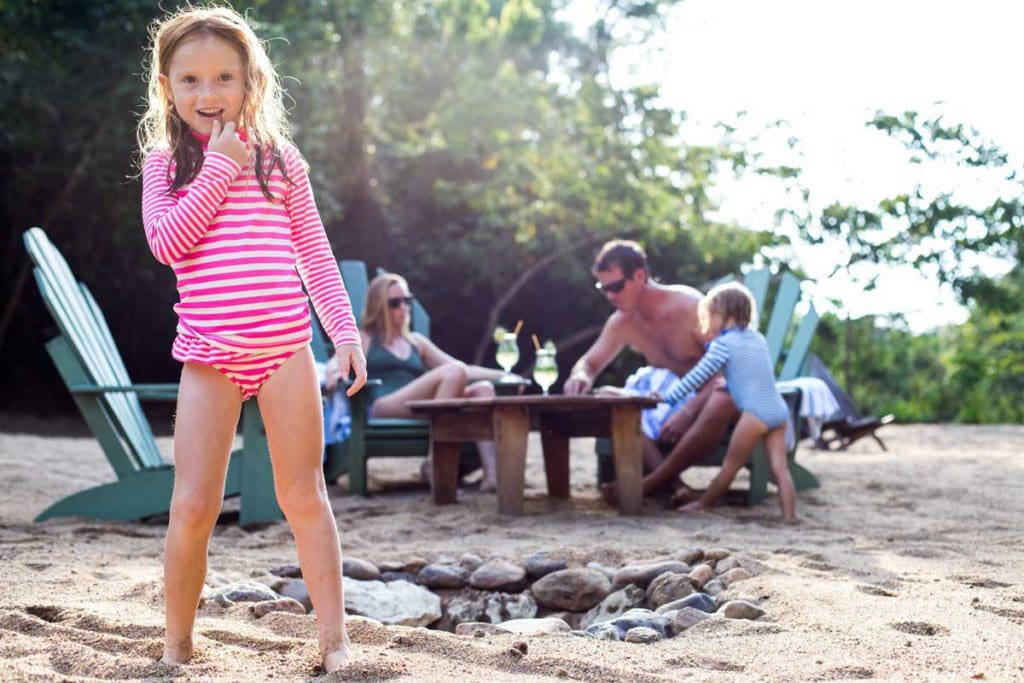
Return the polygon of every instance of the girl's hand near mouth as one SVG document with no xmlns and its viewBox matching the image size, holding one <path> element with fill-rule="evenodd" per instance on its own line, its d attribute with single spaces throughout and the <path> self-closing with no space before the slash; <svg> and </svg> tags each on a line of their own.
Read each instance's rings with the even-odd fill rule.
<svg viewBox="0 0 1024 683">
<path fill-rule="evenodd" d="M 212 133 L 208 145 L 208 152 L 218 152 L 227 156 L 240 165 L 245 166 L 249 156 L 249 149 L 236 132 L 236 125 L 232 120 L 223 125 L 218 118 L 213 123 Z"/>
</svg>

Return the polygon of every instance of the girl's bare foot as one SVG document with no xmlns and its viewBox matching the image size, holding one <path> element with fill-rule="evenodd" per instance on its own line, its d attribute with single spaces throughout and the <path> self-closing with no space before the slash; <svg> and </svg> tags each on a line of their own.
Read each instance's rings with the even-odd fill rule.
<svg viewBox="0 0 1024 683">
<path fill-rule="evenodd" d="M 680 512 L 688 513 L 693 512 L 702 512 L 706 510 L 706 507 L 699 501 L 695 501 L 688 503 L 679 508 Z"/>
<path fill-rule="evenodd" d="M 678 488 L 674 491 L 670 501 L 671 508 L 677 508 L 685 504 L 693 502 L 699 498 L 703 492 L 692 488 L 686 485 L 681 483 Z"/>
<path fill-rule="evenodd" d="M 323 657 L 323 667 L 327 673 L 333 673 L 338 671 L 350 661 L 352 655 L 350 645 L 347 643 L 330 652 L 326 653 Z"/>
<path fill-rule="evenodd" d="M 169 642 L 165 642 L 163 654 L 161 658 L 161 662 L 172 665 L 181 665 L 186 663 L 191 659 L 193 652 L 193 647 L 191 639 L 174 643 Z"/>
<path fill-rule="evenodd" d="M 489 479 L 485 479 L 481 481 L 479 489 L 481 493 L 487 493 L 496 491 L 496 481 Z"/>
</svg>

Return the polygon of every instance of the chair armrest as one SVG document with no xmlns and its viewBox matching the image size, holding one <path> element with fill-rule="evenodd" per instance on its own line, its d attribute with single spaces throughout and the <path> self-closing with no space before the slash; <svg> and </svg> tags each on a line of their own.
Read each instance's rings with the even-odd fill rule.
<svg viewBox="0 0 1024 683">
<path fill-rule="evenodd" d="M 134 393 L 142 400 L 176 400 L 179 386 L 177 383 L 157 383 L 155 384 L 108 385 L 70 385 L 69 390 L 74 394 L 85 394 L 90 395 L 112 393 Z"/>
</svg>

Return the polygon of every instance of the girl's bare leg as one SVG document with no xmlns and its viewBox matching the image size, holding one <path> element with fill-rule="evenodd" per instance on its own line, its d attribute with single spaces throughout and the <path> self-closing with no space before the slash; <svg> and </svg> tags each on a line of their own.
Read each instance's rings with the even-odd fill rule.
<svg viewBox="0 0 1024 683">
<path fill-rule="evenodd" d="M 324 667 L 329 672 L 337 671 L 350 657 L 350 644 L 345 627 L 340 545 L 335 519 L 328 500 L 321 462 L 323 447 L 323 426 L 318 384 L 311 350 L 306 347 L 294 353 L 262 386 L 258 395 L 259 406 L 265 424 L 272 464 L 277 498 L 295 537 L 300 564 L 318 620 L 319 644 Z"/>
<path fill-rule="evenodd" d="M 483 475 L 480 486 L 480 492 L 491 492 L 497 489 L 496 460 L 497 456 L 496 445 L 493 441 L 478 441 L 477 445 L 480 457 L 482 471 Z M 467 387 L 463 394 L 468 397 L 493 397 L 495 393 L 493 384 L 488 381 L 479 381 Z"/>
<path fill-rule="evenodd" d="M 206 575 L 208 545 L 223 499 L 226 473 L 241 406 L 241 392 L 233 382 L 212 367 L 187 362 L 183 368 L 179 391 L 173 441 L 175 472 L 171 505 L 164 556 L 166 628 L 162 662 L 180 665 L 189 660 L 193 652 L 192 633 L 201 592 Z"/>
<path fill-rule="evenodd" d="M 746 464 L 756 443 L 767 431 L 767 425 L 751 413 L 742 413 L 730 439 L 729 445 L 720 471 L 714 478 L 705 492 L 697 502 L 683 508 L 684 510 L 708 508 L 727 491 L 739 470 Z"/>
<path fill-rule="evenodd" d="M 372 416 L 377 417 L 402 418 L 413 417 L 413 413 L 405 406 L 405 401 L 424 399 L 461 397 L 465 391 L 467 380 L 466 368 L 462 365 L 448 364 L 434 368 L 394 392 L 375 401 L 372 408 Z"/>
<path fill-rule="evenodd" d="M 795 487 L 789 471 L 785 439 L 786 426 L 784 425 L 769 432 L 765 438 L 765 443 L 768 460 L 778 488 L 779 497 L 783 520 L 795 520 L 795 502 L 796 498 Z"/>
</svg>

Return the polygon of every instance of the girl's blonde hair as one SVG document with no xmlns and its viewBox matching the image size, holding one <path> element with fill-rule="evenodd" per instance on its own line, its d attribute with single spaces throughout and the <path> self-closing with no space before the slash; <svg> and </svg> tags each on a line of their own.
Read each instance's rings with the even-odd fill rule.
<svg viewBox="0 0 1024 683">
<path fill-rule="evenodd" d="M 736 325 L 743 328 L 748 327 L 757 328 L 757 314 L 756 303 L 752 294 L 745 286 L 737 282 L 729 282 L 714 287 L 703 297 L 698 306 L 698 317 L 702 332 L 707 333 L 710 326 L 710 314 L 714 312 L 721 313 L 724 320 L 732 319 Z"/>
<path fill-rule="evenodd" d="M 245 92 L 241 120 L 255 153 L 255 170 L 263 195 L 272 200 L 268 179 L 276 164 L 289 182 L 281 154 L 282 146 L 290 141 L 290 127 L 287 121 L 279 78 L 261 42 L 243 17 L 228 7 L 187 7 L 155 21 L 150 27 L 151 45 L 149 54 L 147 100 L 148 106 L 139 123 L 137 137 L 142 159 L 155 148 L 166 145 L 170 150 L 176 165 L 169 192 L 174 192 L 193 180 L 200 170 L 203 156 L 201 145 L 191 134 L 189 127 L 176 111 L 160 82 L 159 75 L 167 76 L 170 64 L 177 49 L 188 40 L 203 36 L 214 36 L 230 44 L 239 54 L 243 63 Z"/>
<path fill-rule="evenodd" d="M 382 273 L 373 279 L 368 286 L 366 302 L 362 318 L 362 327 L 370 336 L 383 342 L 399 335 L 411 340 L 410 315 L 407 316 L 401 328 L 396 330 L 395 325 L 389 312 L 388 299 L 388 291 L 392 285 L 399 284 L 405 292 L 409 291 L 407 281 L 400 275 L 393 273 Z"/>
</svg>

